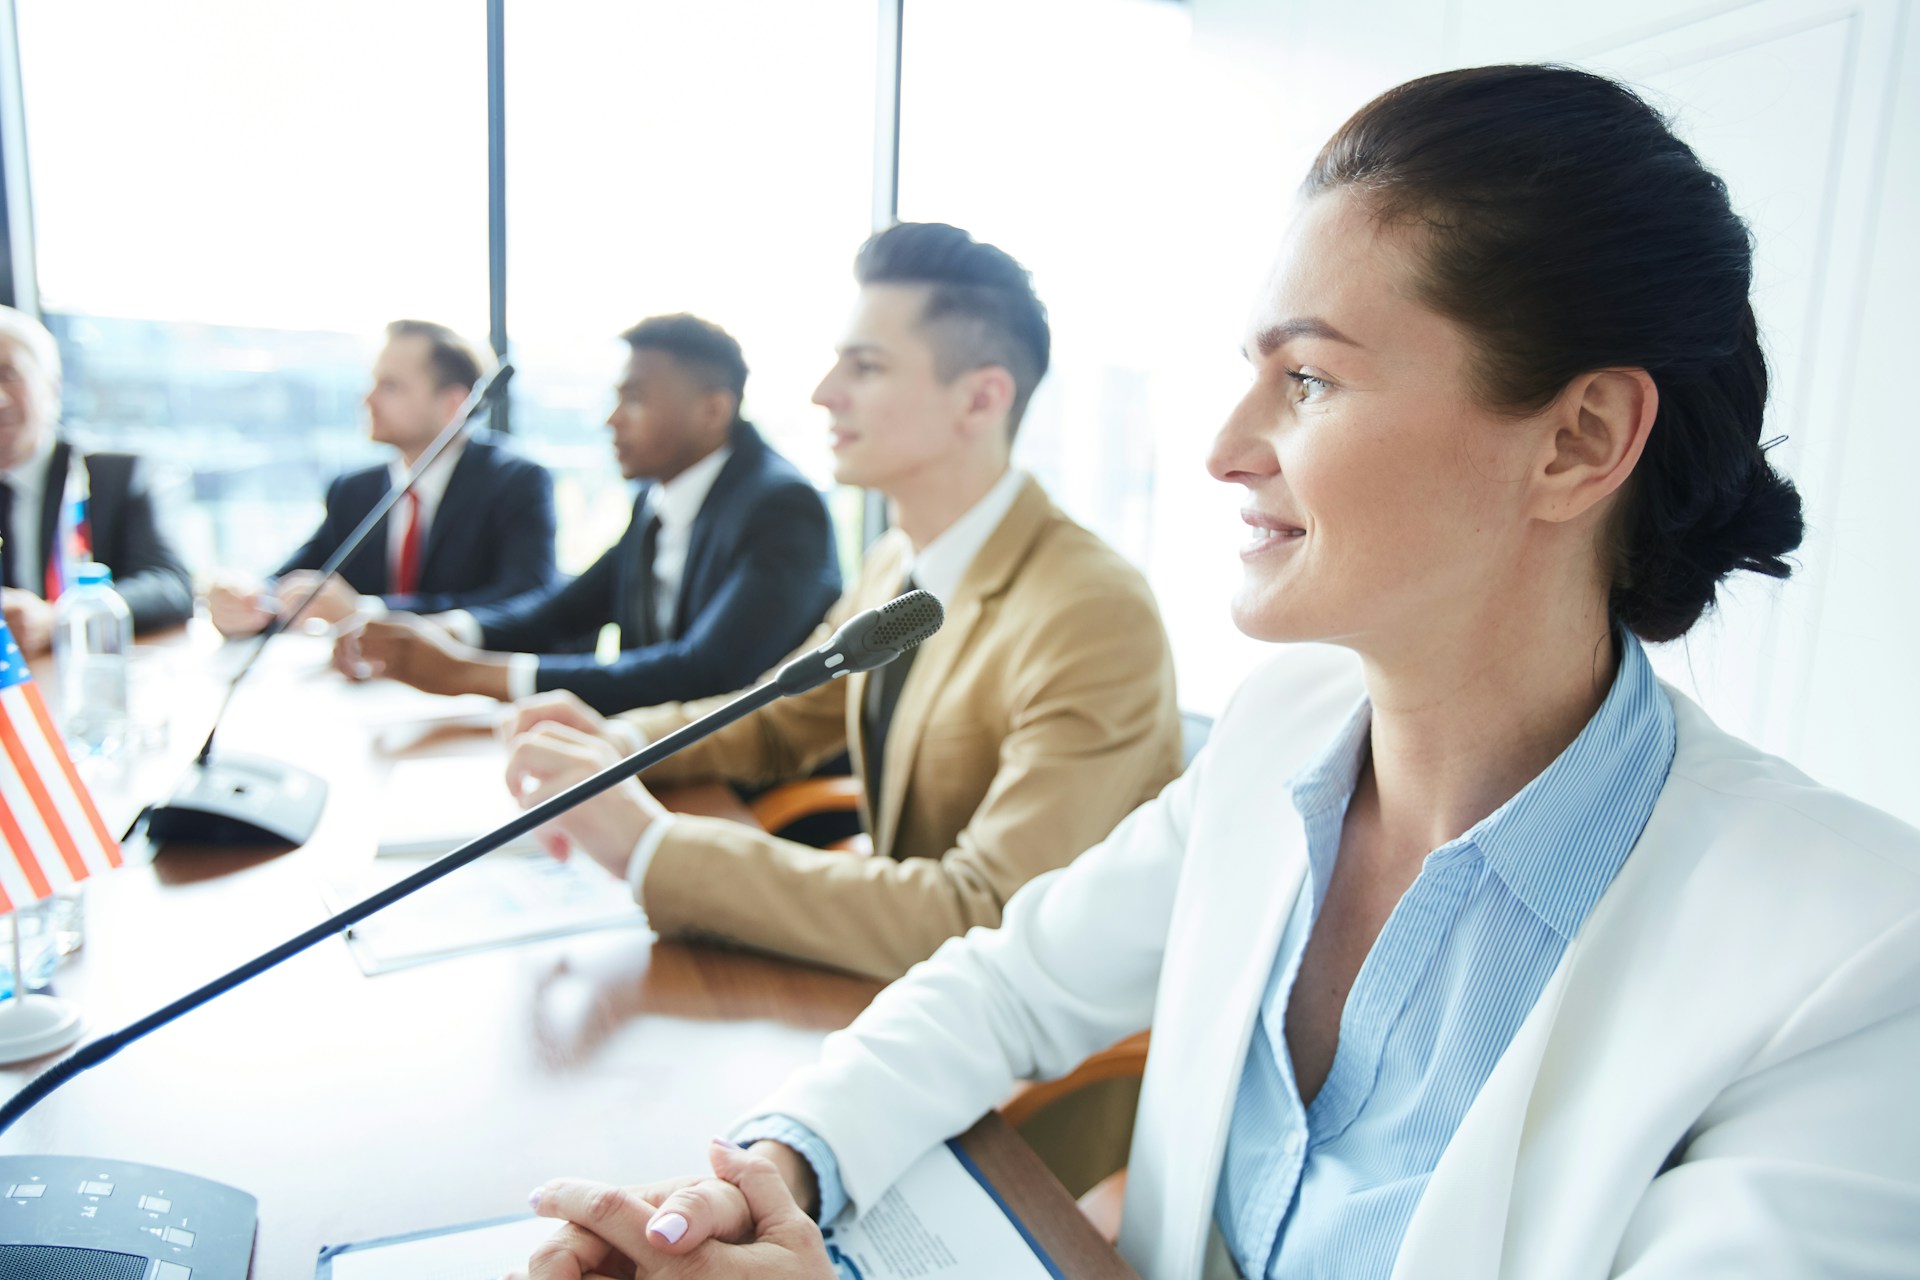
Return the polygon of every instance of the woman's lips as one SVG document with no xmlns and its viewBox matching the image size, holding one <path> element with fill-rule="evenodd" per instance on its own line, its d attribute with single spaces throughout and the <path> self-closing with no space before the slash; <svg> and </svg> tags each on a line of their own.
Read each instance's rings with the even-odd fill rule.
<svg viewBox="0 0 1920 1280">
<path fill-rule="evenodd" d="M 1241 558 L 1249 558 L 1304 539 L 1305 531 L 1303 527 L 1281 518 L 1249 509 L 1241 511 L 1242 519 L 1248 527 L 1248 540 L 1241 548 Z"/>
</svg>

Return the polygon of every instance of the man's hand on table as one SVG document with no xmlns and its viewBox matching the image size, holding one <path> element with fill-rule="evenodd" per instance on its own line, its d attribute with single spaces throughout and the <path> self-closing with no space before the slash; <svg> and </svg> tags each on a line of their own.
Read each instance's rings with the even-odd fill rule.
<svg viewBox="0 0 1920 1280">
<path fill-rule="evenodd" d="M 269 599 L 258 582 L 223 575 L 209 586 L 206 595 L 211 620 L 222 635 L 229 638 L 254 634 L 265 628 L 276 616 L 267 606 Z"/>
<path fill-rule="evenodd" d="M 468 646 L 434 623 L 411 613 L 391 613 L 380 619 L 372 620 L 336 639 L 333 665 L 351 679 L 390 678 L 430 693 L 446 695 L 481 693 L 505 701 L 508 697 L 508 663 L 505 655 L 488 653 Z"/>
<path fill-rule="evenodd" d="M 317 572 L 306 570 L 294 570 L 280 577 L 275 585 L 279 614 L 287 620 L 290 629 L 310 620 L 329 625 L 337 625 L 350 619 L 360 612 L 360 595 L 335 573 L 323 581 Z M 290 612 L 311 594 L 312 598 L 295 618 Z"/>
<path fill-rule="evenodd" d="M 9 587 L 0 589 L 0 609 L 8 629 L 25 656 L 35 657 L 51 649 L 54 619 L 54 607 L 30 591 Z"/>
<path fill-rule="evenodd" d="M 581 849 L 613 874 L 624 878 L 636 844 L 649 827 L 668 812 L 637 780 L 628 780 L 573 808 L 539 829 L 547 849 L 561 857 L 568 846 Z M 621 756 L 607 740 L 561 723 L 547 720 L 511 741 L 506 773 L 507 789 L 524 810 L 544 801 L 615 763 Z"/>
<path fill-rule="evenodd" d="M 533 1253 L 526 1271 L 508 1280 L 584 1280 L 599 1276 L 662 1280 L 833 1280 L 835 1273 L 817 1226 L 801 1206 L 810 1188 L 813 1173 L 800 1156 L 780 1144 L 763 1141 L 747 1152 L 720 1138 L 708 1149 L 714 1175 L 627 1188 L 570 1179 L 552 1182 L 535 1191 L 530 1201 L 541 1216 L 564 1219 L 567 1224 Z"/>
</svg>

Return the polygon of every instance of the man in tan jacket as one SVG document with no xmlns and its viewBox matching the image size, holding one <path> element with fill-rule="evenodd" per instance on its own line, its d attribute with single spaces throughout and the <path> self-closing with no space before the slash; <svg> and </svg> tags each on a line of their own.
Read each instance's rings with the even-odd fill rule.
<svg viewBox="0 0 1920 1280">
<path fill-rule="evenodd" d="M 1053 506 L 1038 483 L 1009 466 L 1012 435 L 1049 358 L 1048 322 L 1024 270 L 1004 253 L 944 224 L 903 224 L 872 238 L 855 261 L 862 292 L 851 329 L 813 399 L 829 411 L 837 481 L 876 489 L 888 496 L 894 528 L 871 548 L 862 572 L 804 648 L 816 647 L 842 621 L 915 585 L 935 593 L 948 610 L 944 629 L 905 659 L 768 706 L 649 771 L 647 781 L 663 785 L 719 779 L 758 787 L 799 778 L 846 749 L 869 794 L 861 814 L 874 842 L 872 857 L 820 850 L 725 821 L 670 815 L 636 782 L 606 793 L 557 821 L 560 835 L 633 883 L 637 898 L 659 934 L 716 938 L 890 979 L 973 925 L 997 925 L 1006 899 L 1030 878 L 1070 862 L 1179 771 L 1179 724 L 1169 646 L 1151 592 L 1136 569 Z M 508 775 L 523 804 L 535 803 L 727 700 L 662 705 L 606 721 L 561 694 L 522 703 Z"/>
</svg>

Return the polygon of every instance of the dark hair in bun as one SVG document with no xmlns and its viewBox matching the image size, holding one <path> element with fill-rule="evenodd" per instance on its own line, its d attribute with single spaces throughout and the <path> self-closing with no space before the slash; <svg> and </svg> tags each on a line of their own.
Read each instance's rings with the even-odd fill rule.
<svg viewBox="0 0 1920 1280">
<path fill-rule="evenodd" d="M 1768 376 L 1749 299 L 1752 250 L 1747 226 L 1733 213 L 1724 184 L 1644 101 L 1613 80 L 1571 68 L 1517 64 L 1447 72 L 1402 84 L 1362 108 L 1325 145 L 1302 186 L 1306 195 L 1349 187 L 1364 193 L 1381 218 L 1415 220 L 1430 232 L 1421 285 L 1426 303 L 1465 328 L 1479 348 L 1478 391 L 1486 403 L 1524 413 L 1544 408 L 1577 375 L 1605 368 L 1645 368 L 1659 390 L 1658 414 L 1613 528 L 1611 607 L 1616 620 L 1650 642 L 1679 638 L 1713 604 L 1719 580 L 1740 569 L 1784 579 L 1803 532 L 1799 494 L 1768 462 L 1761 436 Z"/>
</svg>

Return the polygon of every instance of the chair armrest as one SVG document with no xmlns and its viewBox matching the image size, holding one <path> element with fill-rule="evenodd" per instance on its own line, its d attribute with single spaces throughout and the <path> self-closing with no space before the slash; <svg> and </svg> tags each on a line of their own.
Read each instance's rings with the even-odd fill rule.
<svg viewBox="0 0 1920 1280">
<path fill-rule="evenodd" d="M 1056 1080 L 1023 1085 L 999 1110 L 1008 1123 L 1018 1128 L 1056 1102 L 1088 1086 L 1111 1079 L 1140 1077 L 1144 1072 L 1151 1034 L 1143 1030 L 1087 1058 L 1067 1075 Z"/>
<path fill-rule="evenodd" d="M 766 831 L 777 832 L 801 819 L 815 814 L 856 811 L 859 807 L 862 794 L 861 783 L 856 778 L 840 776 L 807 779 L 777 787 L 756 798 L 750 806 L 755 821 Z"/>
</svg>

